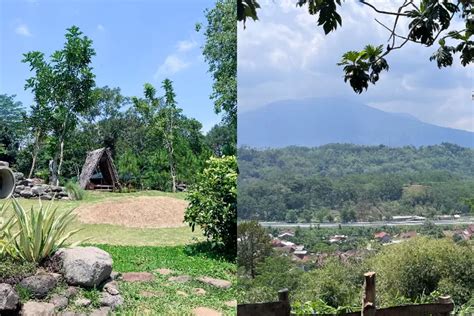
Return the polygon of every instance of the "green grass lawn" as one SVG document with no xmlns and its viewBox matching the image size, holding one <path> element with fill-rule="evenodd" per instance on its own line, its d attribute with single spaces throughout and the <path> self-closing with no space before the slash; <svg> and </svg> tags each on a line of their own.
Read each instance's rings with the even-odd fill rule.
<svg viewBox="0 0 474 316">
<path fill-rule="evenodd" d="M 208 307 L 219 311 L 226 315 L 236 315 L 235 307 L 229 307 L 224 303 L 234 300 L 236 296 L 235 286 L 236 278 L 236 266 L 207 252 L 198 250 L 198 246 L 156 247 L 142 247 L 99 245 L 98 246 L 111 254 L 114 261 L 114 270 L 118 272 L 153 272 L 156 278 L 150 282 L 142 282 L 130 283 L 119 281 L 120 291 L 125 300 L 125 305 L 116 313 L 127 315 L 191 315 L 194 308 L 199 307 Z M 229 289 L 219 289 L 195 280 L 183 283 L 176 283 L 168 280 L 169 276 L 161 275 L 153 271 L 160 268 L 167 268 L 175 271 L 174 275 L 188 275 L 194 277 L 207 276 L 231 281 L 234 285 Z M 202 288 L 207 292 L 203 295 L 195 294 L 196 288 Z M 153 297 L 144 297 L 142 292 L 155 293 Z"/>
<path fill-rule="evenodd" d="M 171 246 L 182 245 L 201 241 L 205 240 L 204 239 L 199 228 L 193 233 L 189 227 L 169 228 L 131 228 L 117 225 L 101 224 L 86 224 L 76 221 L 71 229 L 80 229 L 82 230 L 71 238 L 72 242 L 86 240 L 90 243 L 117 245 L 154 246 Z M 100 192 L 96 191 L 86 191 L 84 199 L 79 201 L 69 201 L 57 200 L 53 202 L 55 207 L 57 207 L 61 210 L 69 210 L 87 203 L 95 203 L 114 200 L 115 201 L 132 197 L 145 196 L 164 196 L 182 199 L 186 198 L 186 193 L 181 192 L 175 193 L 156 191 L 144 191 L 128 193 Z M 27 199 L 19 198 L 18 201 L 25 209 L 38 208 L 40 203 L 38 199 Z M 40 201 L 45 205 L 51 201 Z"/>
</svg>

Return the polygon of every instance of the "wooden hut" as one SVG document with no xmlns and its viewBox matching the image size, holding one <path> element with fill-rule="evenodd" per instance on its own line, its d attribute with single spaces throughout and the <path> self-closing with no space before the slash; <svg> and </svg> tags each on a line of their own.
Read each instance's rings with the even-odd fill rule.
<svg viewBox="0 0 474 316">
<path fill-rule="evenodd" d="M 120 189 L 119 177 L 113 161 L 111 153 L 109 148 L 102 148 L 89 152 L 88 154 L 79 179 L 79 183 L 81 188 L 89 190 L 106 190 L 110 191 Z"/>
</svg>

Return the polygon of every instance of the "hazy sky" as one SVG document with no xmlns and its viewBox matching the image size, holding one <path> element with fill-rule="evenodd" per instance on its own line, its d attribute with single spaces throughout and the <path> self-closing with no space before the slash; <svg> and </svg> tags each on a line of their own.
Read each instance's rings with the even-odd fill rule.
<svg viewBox="0 0 474 316">
<path fill-rule="evenodd" d="M 355 1 L 350 0 L 343 2 L 341 13 L 343 20 L 343 27 L 325 37 L 315 18 L 307 13 L 307 8 L 297 8 L 294 0 L 260 0 L 262 8 L 259 12 L 259 22 L 248 21 L 245 29 L 239 23 L 238 46 L 238 81 L 239 111 L 248 111 L 276 100 L 308 97 L 337 96 L 351 97 L 372 106 L 386 111 L 409 113 L 423 121 L 442 126 L 474 131 L 474 104 L 471 98 L 473 87 L 473 67 L 461 67 L 456 56 L 454 67 L 438 70 L 435 62 L 430 62 L 429 57 L 436 48 L 427 48 L 408 43 L 403 49 L 391 53 L 387 58 L 390 65 L 390 71 L 382 74 L 379 82 L 361 95 L 355 94 L 349 85 L 344 83 L 342 68 L 336 65 L 343 53 L 349 50 L 361 50 L 365 44 L 387 44 L 388 32 L 374 21 L 375 15 L 371 9 Z M 382 7 L 387 6 L 388 1 L 371 1 Z M 382 18 L 384 22 L 392 18 Z M 394 0 L 393 6 L 399 2 Z"/>
<path fill-rule="evenodd" d="M 201 47 L 204 41 L 203 35 L 195 32 L 195 22 L 205 22 L 203 10 L 213 7 L 214 0 L 162 0 L 158 1 L 146 0 L 120 0 L 116 1 L 108 0 L 0 0 L 0 94 L 14 94 L 26 106 L 30 106 L 33 99 L 31 93 L 23 89 L 26 79 L 30 76 L 28 66 L 20 62 L 22 58 L 22 54 L 32 50 L 39 50 L 48 56 L 55 50 L 63 48 L 65 29 L 75 24 L 92 40 L 97 55 L 92 59 L 97 86 L 120 87 L 125 96 L 143 96 L 143 83 L 149 82 L 159 88 L 163 79 L 168 78 L 173 80 L 179 106 L 183 108 L 185 114 L 201 121 L 206 131 L 221 119 L 213 113 L 213 102 L 208 98 L 211 93 L 212 80 L 201 54 Z"/>
</svg>

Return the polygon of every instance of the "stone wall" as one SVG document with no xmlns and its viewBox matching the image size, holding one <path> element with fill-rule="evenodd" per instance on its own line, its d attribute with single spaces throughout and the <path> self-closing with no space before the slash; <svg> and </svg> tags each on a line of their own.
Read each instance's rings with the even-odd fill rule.
<svg viewBox="0 0 474 316">
<path fill-rule="evenodd" d="M 23 173 L 18 172 L 14 172 L 15 180 L 16 184 L 15 189 L 13 195 L 15 197 L 43 199 L 44 200 L 50 200 L 54 197 L 56 199 L 66 200 L 70 199 L 70 198 L 64 187 L 45 184 L 42 179 L 35 178 L 31 179 L 25 178 Z"/>
</svg>

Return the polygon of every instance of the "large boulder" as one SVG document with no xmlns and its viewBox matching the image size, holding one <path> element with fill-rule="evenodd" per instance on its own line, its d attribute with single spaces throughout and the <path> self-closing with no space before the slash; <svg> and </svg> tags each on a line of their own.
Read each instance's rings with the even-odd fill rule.
<svg viewBox="0 0 474 316">
<path fill-rule="evenodd" d="M 40 299 L 46 297 L 49 292 L 56 286 L 57 281 L 55 277 L 49 274 L 37 274 L 39 275 L 34 275 L 26 278 L 21 281 L 20 285 L 31 293 L 33 297 Z"/>
<path fill-rule="evenodd" d="M 104 281 L 109 278 L 112 271 L 112 258 L 107 252 L 95 247 L 75 247 L 71 248 L 58 250 L 55 255 L 55 260 L 59 260 L 63 276 L 66 281 L 69 285 L 76 285 L 86 287 L 97 287 Z"/>
<path fill-rule="evenodd" d="M 19 297 L 11 285 L 5 283 L 1 283 L 3 284 L 0 284 L 0 316 L 2 313 L 2 311 L 12 311 L 16 310 L 19 302 Z"/>
</svg>

